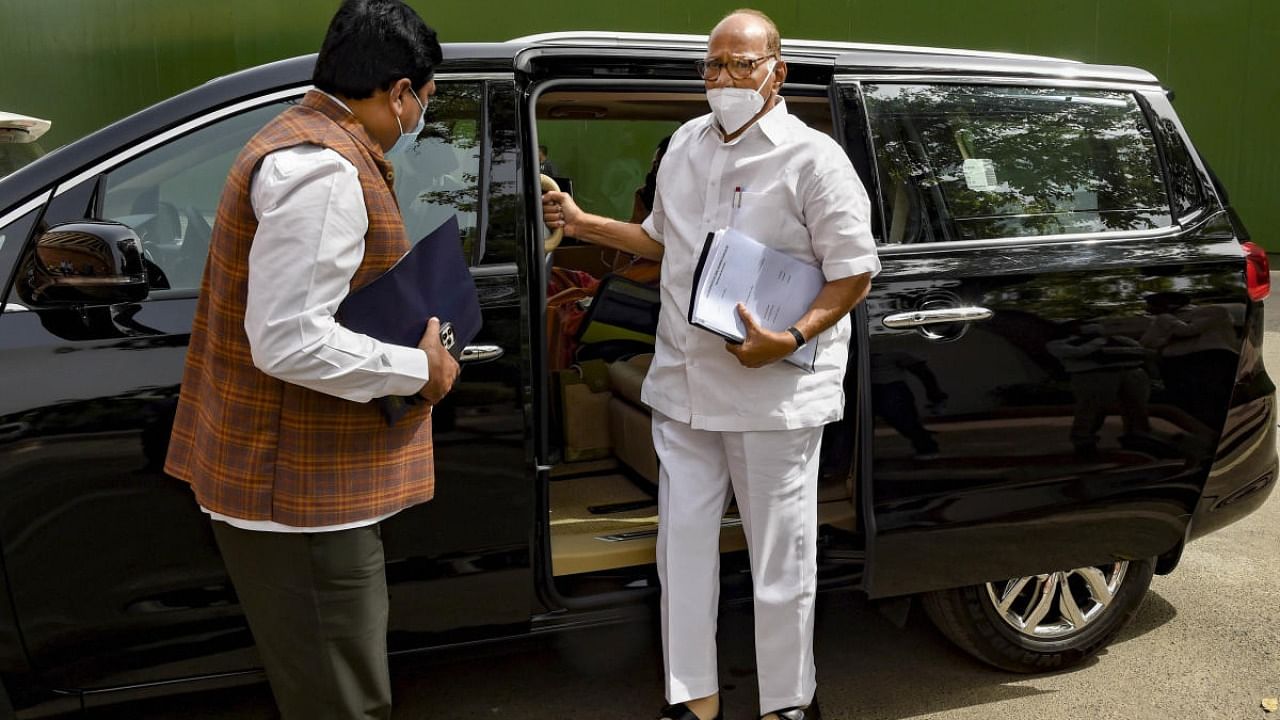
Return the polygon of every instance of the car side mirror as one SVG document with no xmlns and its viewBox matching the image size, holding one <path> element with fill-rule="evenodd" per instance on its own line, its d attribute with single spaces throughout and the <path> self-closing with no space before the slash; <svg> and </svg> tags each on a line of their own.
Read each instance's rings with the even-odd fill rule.
<svg viewBox="0 0 1280 720">
<path fill-rule="evenodd" d="M 148 276 L 141 249 L 141 242 L 135 231 L 123 224 L 107 221 L 78 221 L 53 226 L 39 236 L 24 269 L 27 300 L 34 305 L 51 305 L 112 304 L 142 301 L 148 295 Z"/>
</svg>

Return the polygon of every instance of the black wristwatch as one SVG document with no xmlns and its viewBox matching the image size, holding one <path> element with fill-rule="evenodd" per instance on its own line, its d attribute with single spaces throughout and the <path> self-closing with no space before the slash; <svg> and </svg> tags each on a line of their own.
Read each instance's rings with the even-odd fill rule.
<svg viewBox="0 0 1280 720">
<path fill-rule="evenodd" d="M 806 342 L 804 335 L 795 326 L 787 327 L 787 330 L 794 338 L 796 342 L 796 348 L 798 349 L 804 346 Z"/>
</svg>

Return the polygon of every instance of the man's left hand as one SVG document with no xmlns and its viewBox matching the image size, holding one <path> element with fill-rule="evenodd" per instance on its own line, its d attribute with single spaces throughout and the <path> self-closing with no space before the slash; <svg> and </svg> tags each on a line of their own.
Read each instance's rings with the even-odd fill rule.
<svg viewBox="0 0 1280 720">
<path fill-rule="evenodd" d="M 761 327 L 743 304 L 738 303 L 737 310 L 746 327 L 746 339 L 740 344 L 726 343 L 726 349 L 737 358 L 742 365 L 749 368 L 759 368 L 773 363 L 793 353 L 796 349 L 796 340 L 790 333 L 770 331 Z"/>
</svg>

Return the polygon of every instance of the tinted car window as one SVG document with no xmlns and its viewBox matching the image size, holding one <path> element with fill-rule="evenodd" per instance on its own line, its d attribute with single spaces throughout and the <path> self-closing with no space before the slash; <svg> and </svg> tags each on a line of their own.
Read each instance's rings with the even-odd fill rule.
<svg viewBox="0 0 1280 720">
<path fill-rule="evenodd" d="M 428 102 L 425 128 L 408 150 L 392 158 L 396 173 L 394 185 L 409 239 L 413 242 L 420 240 L 453 215 L 457 215 L 466 257 L 470 258 L 477 239 L 482 136 L 483 83 L 474 82 L 453 82 L 437 81 L 437 93 Z"/>
<path fill-rule="evenodd" d="M 24 214 L 0 228 L 0 288 L 10 280 L 10 270 L 15 268 L 17 258 L 34 225 L 39 213 L 38 209 Z M 17 295 L 10 294 L 7 302 L 17 302 Z"/>
<path fill-rule="evenodd" d="M 205 126 L 116 167 L 108 173 L 103 205 L 103 218 L 130 225 L 141 238 L 145 256 L 162 270 L 163 277 L 152 276 L 153 288 L 194 289 L 199 287 L 220 195 L 233 161 L 250 138 L 271 119 L 287 107 L 287 103 L 273 103 Z"/>
<path fill-rule="evenodd" d="M 1158 124 L 1162 142 L 1165 147 L 1173 199 L 1176 216 L 1180 218 L 1187 216 L 1202 208 L 1204 203 L 1203 187 L 1200 176 L 1182 137 L 1173 121 L 1164 117 Z"/>
<path fill-rule="evenodd" d="M 865 86 L 865 97 L 886 205 L 886 243 L 938 242 L 1161 228 L 1171 225 L 1169 203 L 1151 130 L 1134 96 L 1123 92 L 1003 86 L 874 84 Z"/>
<path fill-rule="evenodd" d="M 525 221 L 526 206 L 522 192 L 520 172 L 522 166 L 517 101 L 518 93 L 513 81 L 487 83 L 486 91 L 487 114 L 485 120 L 487 146 L 484 158 L 486 193 L 485 229 L 480 238 L 481 246 L 473 249 L 471 257 L 492 264 L 516 262 L 523 254 L 527 228 Z"/>
</svg>

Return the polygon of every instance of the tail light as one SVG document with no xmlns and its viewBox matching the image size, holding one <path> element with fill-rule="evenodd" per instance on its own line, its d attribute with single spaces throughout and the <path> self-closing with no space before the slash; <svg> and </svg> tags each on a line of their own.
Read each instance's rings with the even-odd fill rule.
<svg viewBox="0 0 1280 720">
<path fill-rule="evenodd" d="M 1241 244 L 1245 253 L 1246 267 L 1246 281 L 1249 297 L 1254 301 L 1264 300 L 1270 293 L 1270 276 L 1269 261 L 1265 250 L 1252 242 L 1245 242 Z"/>
</svg>

